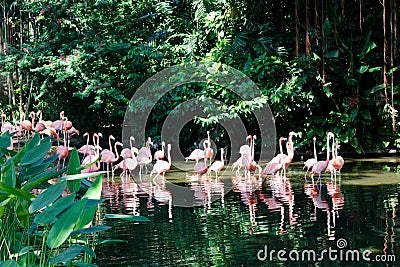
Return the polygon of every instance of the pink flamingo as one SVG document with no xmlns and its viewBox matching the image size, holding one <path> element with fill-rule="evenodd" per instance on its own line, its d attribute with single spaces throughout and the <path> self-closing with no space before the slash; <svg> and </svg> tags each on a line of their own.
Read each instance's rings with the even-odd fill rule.
<svg viewBox="0 0 400 267">
<path fill-rule="evenodd" d="M 250 138 L 250 142 L 251 154 L 249 155 L 247 154 L 244 156 L 242 161 L 246 171 L 245 176 L 246 176 L 246 180 L 251 174 L 251 172 L 255 172 L 258 168 L 260 170 L 261 167 L 255 162 L 254 157 L 254 145 L 256 138 L 256 137 L 254 134 L 253 136 L 249 136 L 246 138 Z M 261 176 L 261 171 L 259 173 Z"/>
<path fill-rule="evenodd" d="M 148 139 L 146 142 L 146 146 L 141 148 L 138 153 L 137 157 L 137 161 L 140 167 L 140 170 L 139 175 L 141 176 L 142 171 L 143 167 L 144 166 L 146 170 L 146 175 L 148 171 L 147 166 L 149 164 L 152 162 L 152 155 L 150 149 L 150 144 L 152 145 L 151 139 L 149 136 Z"/>
<path fill-rule="evenodd" d="M 203 157 L 204 161 L 205 162 L 197 162 L 195 166 L 194 167 L 194 172 L 196 172 L 198 176 L 198 179 L 200 179 L 202 175 L 207 173 L 208 169 L 206 162 L 206 157 Z M 208 140 L 204 141 L 207 142 L 207 141 Z"/>
<path fill-rule="evenodd" d="M 35 114 L 32 110 L 29 115 L 29 116 L 31 119 L 31 121 L 27 120 L 20 121 L 22 122 L 20 124 L 21 128 L 25 131 L 25 135 L 27 139 L 29 135 L 28 132 L 32 131 L 34 128 L 34 122 Z"/>
<path fill-rule="evenodd" d="M 111 149 L 111 152 L 103 153 L 104 151 L 102 152 L 101 157 L 101 162 L 105 162 L 107 165 L 107 172 L 109 172 L 109 165 L 111 165 L 116 162 L 119 158 L 120 156 L 118 152 L 117 146 L 119 146 L 123 147 L 123 144 L 117 141 L 117 142 L 114 143 L 114 149 L 116 154 L 115 156 Z M 112 177 L 114 177 L 114 170 L 111 166 L 112 170 Z M 111 143 L 111 138 L 110 141 Z"/>
<path fill-rule="evenodd" d="M 220 161 L 216 161 L 210 166 L 209 171 L 209 172 L 213 171 L 215 172 L 216 180 L 218 177 L 218 175 L 220 171 L 221 171 L 224 166 L 224 160 L 223 156 L 224 150 L 225 149 L 221 148 L 221 159 Z"/>
<path fill-rule="evenodd" d="M 134 153 L 138 154 L 138 149 L 134 147 L 132 142 L 135 140 L 133 136 L 130 136 L 130 148 L 124 148 L 121 152 L 121 157 L 125 159 L 126 158 L 132 158 L 134 155 Z"/>
<path fill-rule="evenodd" d="M 168 162 L 164 160 L 156 160 L 158 161 L 154 164 L 153 169 L 151 172 L 151 174 L 156 174 L 153 179 L 154 183 L 157 184 L 155 180 L 160 174 L 162 174 L 163 182 L 164 185 L 165 183 L 165 172 L 169 170 L 170 170 L 172 163 L 171 156 L 170 151 L 171 153 L 171 144 L 168 144 L 167 147 L 168 158 Z"/>
<path fill-rule="evenodd" d="M 83 137 L 87 136 L 87 140 L 86 145 L 81 146 L 78 150 L 79 153 L 83 154 L 83 156 L 92 155 L 94 155 L 96 152 L 95 146 L 93 145 L 89 145 L 90 134 L 87 131 L 83 136 Z M 93 135 L 93 141 L 95 144 L 95 140 L 94 142 L 95 135 Z"/>
<path fill-rule="evenodd" d="M 324 161 L 318 161 L 313 167 L 311 171 L 311 175 L 312 179 L 314 175 L 316 172 L 319 176 L 319 180 L 321 175 L 327 168 L 329 163 L 329 140 L 332 136 L 333 138 L 333 133 L 329 132 L 327 136 L 327 159 Z"/>
<path fill-rule="evenodd" d="M 4 120 L 6 120 L 6 116 L 3 112 L 1 116 L 2 121 L 1 126 L 1 132 L 4 133 L 8 131 L 11 134 L 14 130 L 15 127 L 9 122 Z"/>
<path fill-rule="evenodd" d="M 94 137 L 94 139 L 98 140 L 96 141 L 98 142 L 94 143 L 96 150 L 96 154 L 94 155 L 89 155 L 83 159 L 82 166 L 85 166 L 90 164 L 100 157 L 100 151 L 101 147 L 99 146 L 100 134 L 101 133 L 97 134 L 95 132 Z M 88 168 L 82 170 L 81 173 L 89 173 L 98 171 L 100 168 L 100 162 L 98 161 L 93 165 Z"/>
<path fill-rule="evenodd" d="M 65 164 L 65 159 L 66 159 L 69 153 L 69 151 L 66 140 L 65 131 L 64 134 L 64 145 L 62 146 L 58 146 L 56 150 L 56 154 L 58 154 L 58 165 L 61 159 L 63 159 L 63 167 L 62 165 L 63 169 Z M 69 144 L 69 141 L 68 142 Z"/>
<path fill-rule="evenodd" d="M 262 175 L 268 175 L 270 174 L 274 176 L 275 174 L 283 168 L 283 164 L 282 159 L 283 152 L 282 141 L 286 141 L 288 139 L 284 137 L 280 137 L 279 142 L 280 150 L 280 154 L 279 154 L 273 158 L 270 162 L 268 162 L 265 168 L 262 173 Z"/>
<path fill-rule="evenodd" d="M 240 175 L 240 169 L 243 168 L 244 168 L 243 160 L 247 155 L 251 155 L 251 148 L 249 145 L 245 144 L 240 147 L 239 152 L 241 155 L 232 165 L 232 170 L 236 170 L 234 169 L 237 168 L 236 172 L 236 176 L 239 177 Z M 246 137 L 246 141 L 252 139 L 252 136 L 250 135 Z M 251 145 L 251 140 L 250 143 Z"/>
<path fill-rule="evenodd" d="M 155 160 L 163 160 L 165 157 L 164 146 L 165 148 L 165 143 L 163 140 L 162 143 L 161 147 L 162 149 L 155 152 L 154 157 Z"/>
<path fill-rule="evenodd" d="M 314 158 L 311 158 L 304 162 L 304 164 L 303 171 L 305 167 L 306 169 L 307 167 L 307 170 L 305 176 L 306 176 L 309 170 L 318 162 L 317 158 L 316 147 L 316 137 L 313 137 L 313 144 Z"/>
<path fill-rule="evenodd" d="M 210 133 L 211 132 L 207 131 L 207 135 L 208 137 L 207 139 L 208 143 L 207 141 L 208 146 L 206 147 L 205 148 L 204 152 L 204 156 L 206 159 L 210 159 L 210 164 L 214 155 L 214 151 L 211 147 Z"/>
<path fill-rule="evenodd" d="M 336 170 L 340 172 L 344 164 L 344 160 L 343 157 L 336 155 L 338 154 L 337 151 L 340 146 L 336 139 L 336 143 L 335 152 L 332 164 L 335 169 Z M 335 142 L 334 140 L 333 138 L 333 142 Z"/>
</svg>

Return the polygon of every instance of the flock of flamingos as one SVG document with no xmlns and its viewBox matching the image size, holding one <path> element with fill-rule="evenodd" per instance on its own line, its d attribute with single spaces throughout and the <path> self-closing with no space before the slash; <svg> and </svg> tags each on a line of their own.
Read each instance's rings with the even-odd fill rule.
<svg viewBox="0 0 400 267">
<path fill-rule="evenodd" d="M 100 144 L 101 133 L 93 133 L 92 140 L 87 132 L 82 136 L 86 137 L 86 144 L 79 148 L 78 152 L 83 155 L 81 166 L 89 166 L 81 171 L 85 173 L 99 171 L 102 163 L 106 164 L 107 172 L 111 171 L 113 177 L 115 169 L 122 169 L 121 177 L 129 177 L 139 164 L 139 175 L 142 177 L 143 167 L 148 174 L 147 166 L 153 164 L 150 175 L 154 175 L 153 180 L 161 176 L 165 181 L 165 174 L 172 166 L 171 153 L 171 145 L 162 142 L 161 149 L 152 154 L 150 147 L 152 143 L 150 136 L 146 142 L 145 146 L 139 149 L 133 146 L 134 137 L 130 136 L 130 148 L 124 148 L 122 143 L 117 141 L 112 144 L 115 139 L 111 134 L 108 138 L 109 148 L 103 149 Z M 7 149 L 14 149 L 14 139 L 18 144 L 23 137 L 26 141 L 33 133 L 37 132 L 41 135 L 52 136 L 58 141 L 56 151 L 59 161 L 63 160 L 63 167 L 69 154 L 69 141 L 72 135 L 80 133 L 65 115 L 64 111 L 60 112 L 60 118 L 55 121 L 43 120 L 41 111 L 29 113 L 29 119 L 25 119 L 22 110 L 20 120 L 14 125 L 6 120 L 6 115 L 2 113 L 1 133 L 11 132 L 11 146 Z M 240 170 L 244 168 L 244 177 L 246 181 L 258 171 L 258 177 L 261 178 L 266 175 L 286 177 L 286 172 L 293 159 L 294 154 L 293 139 L 297 134 L 290 131 L 288 138 L 280 137 L 279 142 L 280 151 L 263 169 L 254 159 L 254 144 L 257 136 L 246 136 L 246 143 L 240 147 L 240 158 L 232 165 L 232 169 L 236 171 L 236 176 L 240 177 Z M 343 168 L 344 162 L 343 158 L 336 153 L 339 146 L 334 134 L 330 132 L 326 135 L 327 151 L 326 160 L 318 160 L 316 150 L 316 139 L 313 137 L 314 151 L 314 157 L 304 162 L 304 166 L 307 170 L 305 176 L 309 171 L 311 177 L 318 173 L 319 180 L 324 171 L 331 171 L 331 177 Z M 203 149 L 196 149 L 186 158 L 186 162 L 190 160 L 196 161 L 193 170 L 199 178 L 205 175 L 210 178 L 213 171 L 217 180 L 220 171 L 224 168 L 224 148 L 220 149 L 220 160 L 212 161 L 214 157 L 214 151 L 211 145 L 210 134 L 208 130 L 207 137 L 203 143 Z M 286 141 L 287 154 L 283 153 L 282 141 Z M 330 149 L 330 139 L 333 143 Z M 118 147 L 122 148 L 120 153 Z"/>
</svg>

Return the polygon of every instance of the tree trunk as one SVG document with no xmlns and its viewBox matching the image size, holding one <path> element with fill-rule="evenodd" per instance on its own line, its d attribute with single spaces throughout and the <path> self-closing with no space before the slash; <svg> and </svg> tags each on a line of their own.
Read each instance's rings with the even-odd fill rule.
<svg viewBox="0 0 400 267">
<path fill-rule="evenodd" d="M 388 102 L 387 83 L 387 45 L 386 26 L 386 0 L 384 0 L 382 1 L 383 9 L 383 13 L 382 17 L 383 21 L 383 81 L 385 97 L 385 103 L 387 106 Z"/>
<path fill-rule="evenodd" d="M 396 51 L 396 35 L 395 30 L 396 32 L 395 26 L 396 20 L 396 0 L 390 0 L 390 21 L 391 39 L 390 46 L 391 46 L 390 51 L 390 55 L 391 77 L 391 97 L 392 123 L 392 127 L 393 131 L 396 131 L 396 118 L 394 102 L 394 86 L 395 82 L 394 73 L 395 73 L 393 69 L 394 67 L 394 63 Z"/>
<path fill-rule="evenodd" d="M 309 0 L 306 0 L 306 25 L 305 29 L 306 33 L 305 39 L 306 45 L 305 51 L 306 55 L 307 58 L 309 55 L 310 46 L 309 35 Z"/>
<path fill-rule="evenodd" d="M 296 37 L 296 57 L 298 57 L 299 49 L 299 26 L 298 9 L 298 0 L 295 0 L 295 21 Z"/>
<path fill-rule="evenodd" d="M 362 37 L 363 29 L 362 20 L 363 22 L 362 11 L 362 0 L 360 0 L 359 5 L 359 25 L 361 37 Z"/>
</svg>

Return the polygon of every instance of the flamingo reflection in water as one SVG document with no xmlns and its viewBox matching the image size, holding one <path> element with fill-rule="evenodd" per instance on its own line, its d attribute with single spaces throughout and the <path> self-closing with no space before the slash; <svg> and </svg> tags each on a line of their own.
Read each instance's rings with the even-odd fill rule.
<svg viewBox="0 0 400 267">
<path fill-rule="evenodd" d="M 202 203 L 206 214 L 211 208 L 211 203 L 221 198 L 221 205 L 224 209 L 224 193 L 225 195 L 224 187 L 224 183 L 220 181 L 220 176 L 216 179 L 212 179 L 207 175 L 203 175 L 199 177 L 198 175 L 189 175 L 189 173 L 186 173 L 186 180 L 189 184 L 192 191 L 194 191 L 194 195 L 195 201 Z"/>
<path fill-rule="evenodd" d="M 290 228 L 293 229 L 297 222 L 298 215 L 294 211 L 295 202 L 294 201 L 294 192 L 291 187 L 290 178 L 282 179 L 278 176 L 273 176 L 268 180 L 271 193 L 271 196 L 269 196 L 265 193 L 260 193 L 260 198 L 263 202 L 267 204 L 268 209 L 273 212 L 280 211 L 281 216 L 280 227 L 280 234 L 286 234 L 285 225 L 285 206 L 289 207 L 288 208 L 288 215 Z"/>
<path fill-rule="evenodd" d="M 139 216 L 140 214 L 139 210 L 138 209 L 139 205 L 138 188 L 138 184 L 137 184 L 133 181 L 129 180 L 124 182 L 122 179 L 123 182 L 120 184 L 122 196 L 122 199 L 125 209 L 129 211 L 132 210 L 132 214 L 135 216 Z"/>
<path fill-rule="evenodd" d="M 332 208 L 333 226 L 335 229 L 336 224 L 336 220 L 339 216 L 339 210 L 344 208 L 344 194 L 341 192 L 340 183 L 337 183 L 336 178 L 335 181 L 331 180 L 331 182 L 327 183 L 327 191 L 330 196 L 331 196 L 332 200 Z"/>
<path fill-rule="evenodd" d="M 240 192 L 242 201 L 245 205 L 249 207 L 249 218 L 251 225 L 250 224 L 249 234 L 253 234 L 254 228 L 257 224 L 256 219 L 256 213 L 257 209 L 258 197 L 262 184 L 259 179 L 251 179 L 247 180 L 246 178 L 240 177 L 232 177 L 232 182 L 233 188 L 231 189 L 235 192 Z"/>
<path fill-rule="evenodd" d="M 321 192 L 322 190 L 322 185 L 318 186 L 316 183 L 312 182 L 311 184 L 306 181 L 304 185 L 304 192 L 312 199 L 314 207 L 314 219 L 316 222 L 317 218 L 317 210 L 319 209 L 326 212 L 327 218 L 327 229 L 328 239 L 331 240 L 335 240 L 335 227 L 331 225 L 331 213 L 328 202 L 324 199 Z"/>
<path fill-rule="evenodd" d="M 164 177 L 159 175 L 156 175 L 153 179 L 155 186 L 152 186 L 152 194 L 155 200 L 159 202 L 160 205 L 168 205 L 168 216 L 169 220 L 172 220 L 172 193 L 166 187 Z"/>
</svg>

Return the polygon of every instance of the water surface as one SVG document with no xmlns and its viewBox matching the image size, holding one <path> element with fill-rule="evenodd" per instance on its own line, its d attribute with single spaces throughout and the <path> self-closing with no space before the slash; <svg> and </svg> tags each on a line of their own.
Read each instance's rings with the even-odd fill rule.
<svg viewBox="0 0 400 267">
<path fill-rule="evenodd" d="M 301 161 L 290 166 L 286 179 L 266 177 L 261 181 L 251 182 L 236 178 L 234 173 L 228 169 L 217 181 L 212 174 L 212 179 L 197 179 L 192 173 L 174 169 L 166 174 L 166 180 L 187 187 L 192 193 L 194 207 L 181 207 L 173 205 L 175 199 L 179 199 L 173 186 L 167 182 L 165 186 L 152 184 L 144 178 L 141 183 L 136 172 L 129 179 L 103 178 L 103 196 L 105 200 L 101 207 L 101 216 L 107 213 L 141 215 L 150 219 L 150 223 L 135 223 L 118 220 L 104 219 L 102 222 L 113 227 L 101 235 L 100 239 L 121 239 L 126 242 L 96 248 L 97 258 L 94 262 L 101 266 L 293 266 L 395 266 L 393 255 L 400 261 L 398 203 L 400 176 L 399 172 L 400 158 L 393 157 L 364 160 L 346 160 L 342 173 L 332 180 L 329 173 L 323 175 L 321 181 L 305 179 Z M 305 250 L 313 250 L 317 259 L 307 258 L 307 254 L 301 257 Z M 361 257 L 364 251 L 370 251 L 368 262 Z M 376 256 L 380 256 L 379 261 L 386 256 L 387 262 L 377 262 Z M 322 251 L 338 250 L 330 256 Z M 280 249 L 285 253 L 279 260 L 277 253 Z M 358 255 L 345 254 L 350 250 L 357 251 Z M 187 171 L 194 165 L 187 163 Z"/>
</svg>

